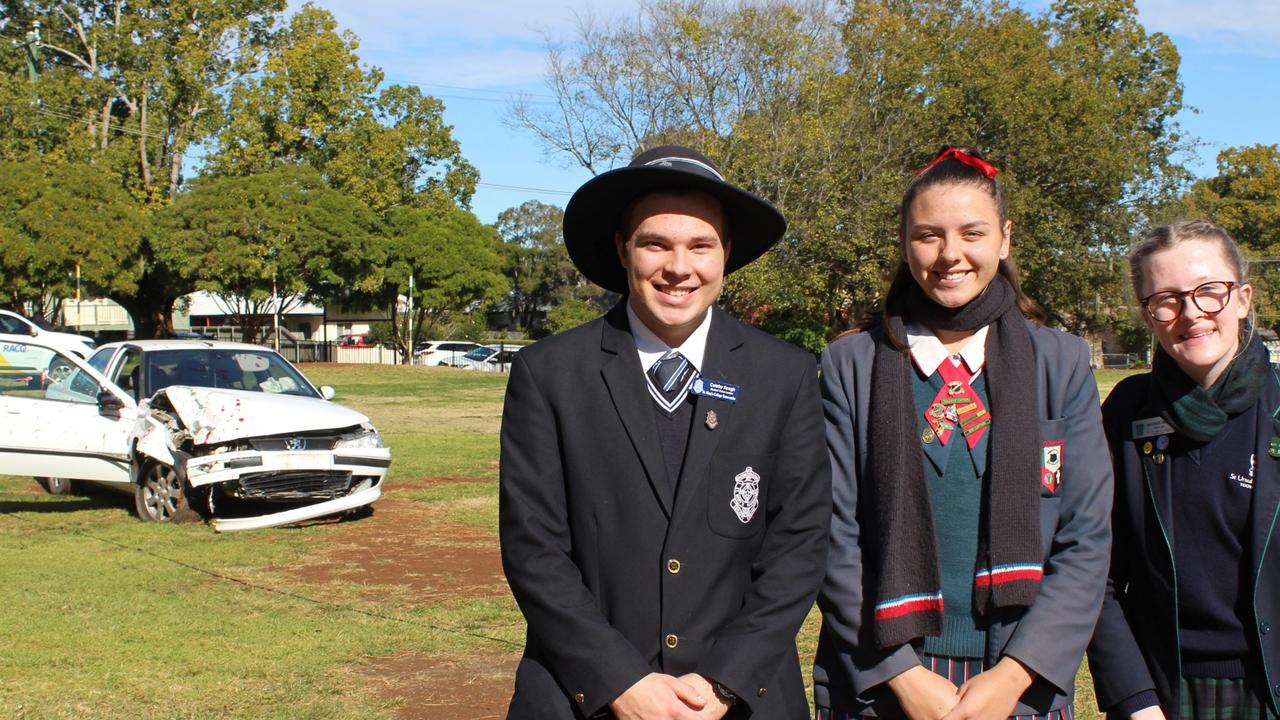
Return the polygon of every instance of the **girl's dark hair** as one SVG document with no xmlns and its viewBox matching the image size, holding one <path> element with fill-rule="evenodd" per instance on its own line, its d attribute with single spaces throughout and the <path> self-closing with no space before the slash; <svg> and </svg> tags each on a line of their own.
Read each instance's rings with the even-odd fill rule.
<svg viewBox="0 0 1280 720">
<path fill-rule="evenodd" d="M 987 164 L 981 154 L 965 146 L 943 145 L 934 157 L 939 158 L 953 150 L 981 162 L 972 165 L 957 159 L 954 155 L 936 160 L 913 177 L 904 191 L 899 212 L 899 244 L 905 242 L 908 216 L 912 203 L 923 191 L 938 186 L 966 184 L 978 187 L 992 197 L 1002 226 L 1007 219 L 1007 206 L 1002 187 L 994 175 L 989 177 L 978 165 Z M 885 296 L 875 309 L 852 332 L 865 330 L 882 323 L 887 329 L 889 308 L 901 299 L 915 281 L 904 258 L 900 257 Z M 1041 323 L 1045 321 L 1044 310 L 1022 290 L 1015 261 L 1010 257 L 999 262 L 998 270 L 1015 290 L 1017 306 L 1024 316 Z M 905 346 L 905 338 L 889 337 L 889 341 L 900 348 Z"/>
</svg>

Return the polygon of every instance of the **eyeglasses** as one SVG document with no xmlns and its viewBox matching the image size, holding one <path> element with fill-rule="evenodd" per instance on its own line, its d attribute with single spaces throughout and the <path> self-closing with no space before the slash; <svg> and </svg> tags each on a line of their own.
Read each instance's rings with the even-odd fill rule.
<svg viewBox="0 0 1280 720">
<path fill-rule="evenodd" d="M 1139 301 L 1154 321 L 1163 323 L 1172 322 L 1181 314 L 1184 297 L 1189 297 L 1196 308 L 1208 315 L 1213 315 L 1222 311 L 1230 301 L 1231 291 L 1238 287 L 1238 283 L 1230 281 L 1209 281 L 1187 291 L 1168 291 L 1153 293 Z"/>
</svg>

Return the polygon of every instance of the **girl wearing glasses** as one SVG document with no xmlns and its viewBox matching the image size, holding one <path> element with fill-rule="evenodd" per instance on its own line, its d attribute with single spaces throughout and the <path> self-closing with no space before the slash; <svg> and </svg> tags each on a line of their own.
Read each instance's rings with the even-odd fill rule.
<svg viewBox="0 0 1280 720">
<path fill-rule="evenodd" d="M 874 326 L 836 339 L 824 352 L 821 381 L 833 478 L 834 507 L 826 575 L 819 597 L 823 620 L 814 671 L 817 718 L 827 720 L 867 717 L 914 720 L 1031 718 L 1071 720 L 1074 677 L 1098 615 L 1109 552 L 1112 485 L 1096 390 L 1084 341 L 1030 321 L 1040 310 L 1020 289 L 1010 253 L 1012 231 L 996 169 L 971 150 L 949 146 L 908 183 L 901 205 L 898 241 L 901 260 Z"/>
<path fill-rule="evenodd" d="M 1276 717 L 1280 680 L 1280 550 L 1276 522 L 1280 491 L 1280 425 L 1280 387 L 1252 322 L 1252 291 L 1239 250 L 1224 229 L 1207 222 L 1183 221 L 1155 229 L 1129 253 L 1130 272 L 1143 317 L 1158 341 L 1151 372 L 1121 381 L 1102 407 L 1115 470 L 1114 549 L 1103 609 L 1088 652 L 1099 703 L 1109 716 L 1142 720 Z"/>
</svg>

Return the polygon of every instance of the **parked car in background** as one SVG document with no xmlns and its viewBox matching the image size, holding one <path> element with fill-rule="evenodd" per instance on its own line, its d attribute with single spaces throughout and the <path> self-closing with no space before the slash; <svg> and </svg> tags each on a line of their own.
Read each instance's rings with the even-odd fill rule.
<svg viewBox="0 0 1280 720">
<path fill-rule="evenodd" d="M 391 453 L 365 415 L 331 402 L 333 388 L 317 388 L 281 356 L 261 346 L 216 341 L 140 340 L 104 345 L 86 362 L 60 349 L 29 342 L 21 349 L 0 343 L 0 367 L 18 357 L 36 356 L 36 365 L 68 364 L 72 369 L 36 388 L 0 374 L 0 417 L 8 418 L 7 432 L 0 434 L 0 466 L 8 473 L 35 476 L 50 493 L 66 493 L 79 481 L 89 481 L 134 494 L 136 512 L 143 521 L 168 522 L 211 517 L 216 531 L 271 527 L 354 510 L 379 499 Z M 285 505 L 286 509 L 248 517 L 220 517 L 219 512 L 232 500 Z"/>
<path fill-rule="evenodd" d="M 339 348 L 357 349 L 362 348 L 374 348 L 376 344 L 368 333 L 361 334 L 346 334 L 340 335 L 336 343 Z"/>
<path fill-rule="evenodd" d="M 83 358 L 87 358 L 96 346 L 95 341 L 87 336 L 53 330 L 44 320 L 32 319 L 13 311 L 0 309 L 0 342 L 23 343 L 34 340 L 46 345 L 63 349 Z"/>
<path fill-rule="evenodd" d="M 453 366 L 468 369 L 486 371 L 510 371 L 515 355 L 519 350 L 521 346 L 506 344 L 501 345 L 488 345 L 477 348 L 463 355 Z"/>
<path fill-rule="evenodd" d="M 452 365 L 460 361 L 466 353 L 481 347 L 478 343 L 467 341 L 443 340 L 433 340 L 419 343 L 414 349 L 413 364 L 427 366 Z"/>
</svg>

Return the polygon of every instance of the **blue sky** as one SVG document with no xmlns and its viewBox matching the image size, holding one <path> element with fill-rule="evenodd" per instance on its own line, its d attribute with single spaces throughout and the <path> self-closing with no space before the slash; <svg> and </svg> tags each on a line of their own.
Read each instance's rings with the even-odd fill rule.
<svg viewBox="0 0 1280 720">
<path fill-rule="evenodd" d="M 588 12 L 600 18 L 634 14 L 637 0 L 597 0 L 593 2 L 522 2 L 510 0 L 316 0 L 359 37 L 362 61 L 383 68 L 389 83 L 416 84 L 445 102 L 446 117 L 466 156 L 480 170 L 480 183 L 472 207 L 482 221 L 493 222 L 501 211 L 530 199 L 562 205 L 589 174 L 561 157 L 548 157 L 531 134 L 506 127 L 501 120 L 511 95 L 524 92 L 535 103 L 548 92 L 542 82 L 545 60 L 545 38 L 572 39 L 578 16 Z M 1148 30 L 1170 35 L 1180 51 L 1185 104 L 1196 111 L 1184 111 L 1178 118 L 1185 133 L 1202 141 L 1192 169 L 1199 175 L 1214 175 L 1216 155 L 1231 146 L 1280 143 L 1280 3 L 1275 0 L 1138 0 L 1140 18 Z M 1022 5 L 1035 11 L 1048 5 L 1040 0 L 1020 0 Z"/>
</svg>

